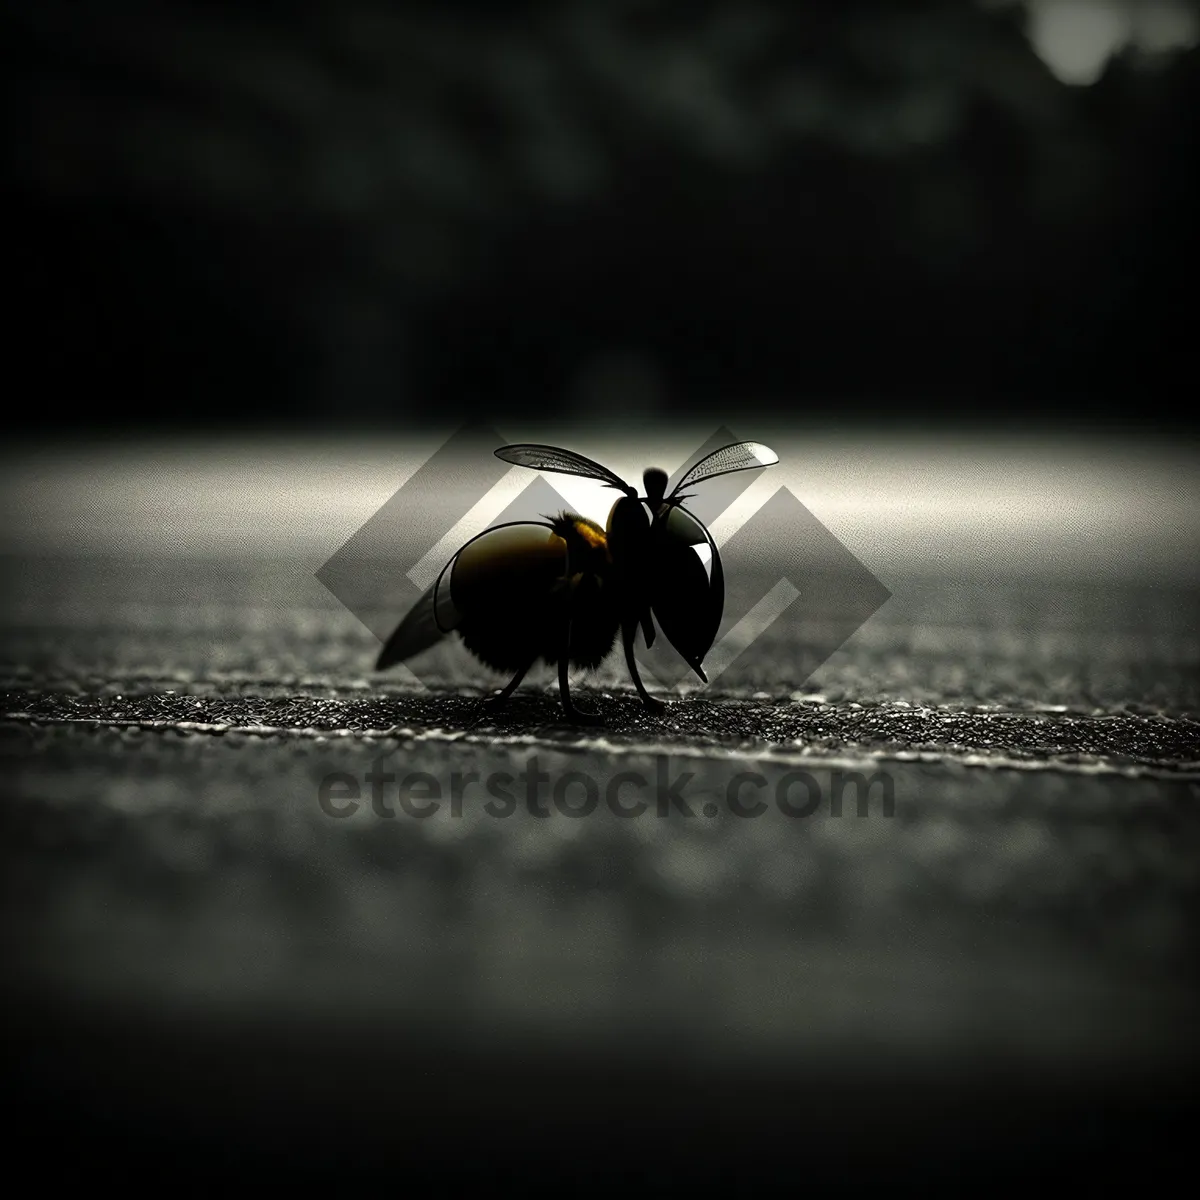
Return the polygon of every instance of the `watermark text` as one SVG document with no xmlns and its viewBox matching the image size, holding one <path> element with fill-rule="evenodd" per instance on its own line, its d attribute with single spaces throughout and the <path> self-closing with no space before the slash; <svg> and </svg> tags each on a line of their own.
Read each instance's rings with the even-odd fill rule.
<svg viewBox="0 0 1200 1200">
<path fill-rule="evenodd" d="M 553 773 L 543 768 L 535 754 L 520 771 L 453 771 L 444 779 L 425 771 L 406 772 L 378 761 L 361 777 L 348 772 L 332 772 L 321 778 L 316 799 L 322 812 L 332 819 L 345 819 L 369 813 L 379 819 L 427 819 L 441 813 L 456 819 L 481 812 L 492 819 L 506 819 L 521 811 L 536 819 L 589 817 L 602 810 L 618 818 L 713 818 L 726 815 L 742 819 L 758 818 L 773 810 L 788 818 L 893 816 L 895 812 L 895 782 L 886 771 L 829 770 L 818 775 L 804 770 L 790 770 L 772 777 L 746 768 L 730 775 L 723 783 L 696 785 L 696 772 L 680 769 L 668 756 L 657 756 L 653 773 L 625 769 L 601 778 L 582 769 Z"/>
</svg>

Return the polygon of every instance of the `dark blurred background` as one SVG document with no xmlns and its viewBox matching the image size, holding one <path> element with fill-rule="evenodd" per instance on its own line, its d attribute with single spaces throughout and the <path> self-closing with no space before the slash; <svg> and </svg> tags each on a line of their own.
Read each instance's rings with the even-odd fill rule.
<svg viewBox="0 0 1200 1200">
<path fill-rule="evenodd" d="M 542 411 L 667 414 L 779 406 L 809 417 L 1076 419 L 1162 429 L 1185 423 L 1171 402 L 1187 372 L 1198 188 L 1191 170 L 1200 108 L 1200 2 L 868 0 L 816 7 L 768 0 L 390 4 L 367 0 L 290 5 L 243 1 L 76 4 L 6 5 L 10 115 L 3 170 L 13 197 L 8 376 L 18 382 L 8 420 L 29 430 L 62 428 L 66 402 L 83 399 L 82 427 L 396 425 Z"/>
<path fill-rule="evenodd" d="M 245 1177 L 247 1161 L 310 1186 L 382 1169 L 392 1186 L 474 1169 L 489 1183 L 529 1154 L 563 1157 L 569 1190 L 597 1171 L 735 1173 L 777 1156 L 804 1182 L 941 1178 L 958 1195 L 1050 1176 L 1146 1179 L 1195 1154 L 1174 1128 L 1193 1117 L 1200 917 L 1198 484 L 1191 447 L 1200 0 L 917 0 L 468 3 L 26 0 L 3 6 L 8 114 L 1 171 L 10 205 L 0 518 L 0 1002 L 14 1159 L 85 1184 L 151 1164 L 172 1194 Z M 892 596 L 809 678 L 813 588 L 796 623 L 781 623 L 661 741 L 631 718 L 585 746 L 567 742 L 535 680 L 498 736 L 458 739 L 468 692 L 491 683 L 458 646 L 430 696 L 373 669 L 379 642 L 316 574 L 470 416 L 509 438 L 567 443 L 621 471 L 678 466 L 720 426 L 771 443 L 782 461 L 745 493 L 744 516 L 785 487 L 813 522 L 780 526 L 771 548 L 790 564 L 820 522 Z M 609 771 L 651 748 L 718 787 L 728 770 L 843 755 L 896 772 L 899 821 L 601 822 L 333 822 L 314 803 L 331 769 L 365 772 L 382 752 L 440 773 L 525 763 Z M 617 717 L 634 705 L 618 661 L 595 687 Z M 445 494 L 443 535 L 478 493 L 469 469 Z M 776 583 L 780 562 L 745 554 L 754 596 Z M 365 581 L 401 611 L 403 563 Z M 566 497 L 603 520 L 607 496 L 589 484 Z M 724 516 L 712 524 L 723 553 L 739 532 Z"/>
</svg>

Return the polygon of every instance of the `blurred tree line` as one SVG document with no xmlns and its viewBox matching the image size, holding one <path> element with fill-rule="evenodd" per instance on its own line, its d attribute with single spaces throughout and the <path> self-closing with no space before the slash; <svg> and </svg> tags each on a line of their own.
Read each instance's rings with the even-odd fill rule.
<svg viewBox="0 0 1200 1200">
<path fill-rule="evenodd" d="M 90 5 L 44 0 L 8 12 L 10 116 L 5 168 L 15 205 L 11 375 L 31 423 L 52 423 L 61 397 L 82 397 L 95 425 L 173 421 L 282 425 L 312 421 L 417 421 L 595 405 L 614 414 L 778 404 L 799 412 L 1000 412 L 1023 418 L 1114 397 L 1132 420 L 1164 421 L 1193 327 L 1199 49 L 1148 62 L 1132 49 L 1116 56 L 1091 88 L 1060 84 L 1029 45 L 1024 7 L 949 0 L 865 0 L 817 7 L 780 0 L 561 0 L 557 3 L 327 1 L 303 6 L 228 0 Z"/>
</svg>

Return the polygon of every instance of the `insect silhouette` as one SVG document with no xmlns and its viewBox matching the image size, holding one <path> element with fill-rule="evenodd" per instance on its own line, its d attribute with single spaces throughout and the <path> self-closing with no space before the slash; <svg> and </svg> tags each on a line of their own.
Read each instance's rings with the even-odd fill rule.
<svg viewBox="0 0 1200 1200">
<path fill-rule="evenodd" d="M 501 460 L 534 469 L 592 479 L 623 493 L 610 510 L 605 527 L 568 510 L 542 521 L 511 522 L 494 526 L 463 544 L 387 641 L 375 665 L 380 670 L 412 657 L 455 630 L 469 651 L 490 668 L 513 676 L 490 702 L 505 702 L 539 659 L 558 668 L 561 702 L 569 720 L 593 724 L 600 718 L 575 706 L 567 682 L 570 666 L 595 669 L 611 651 L 620 632 L 627 666 L 638 694 L 647 710 L 662 711 L 664 703 L 646 691 L 634 657 L 635 634 L 640 626 L 648 648 L 655 643 L 656 626 L 702 681 L 707 682 L 702 661 L 715 640 L 723 612 L 724 580 L 719 552 L 707 528 L 682 503 L 691 497 L 683 490 L 720 475 L 777 464 L 779 456 L 759 442 L 740 442 L 723 447 L 694 464 L 668 496 L 666 472 L 652 466 L 643 473 L 644 496 L 605 467 L 575 452 L 541 444 L 513 444 L 494 451 Z"/>
</svg>

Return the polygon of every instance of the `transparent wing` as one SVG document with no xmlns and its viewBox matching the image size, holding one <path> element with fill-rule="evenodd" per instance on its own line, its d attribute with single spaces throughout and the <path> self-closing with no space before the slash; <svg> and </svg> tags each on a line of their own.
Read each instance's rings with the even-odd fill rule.
<svg viewBox="0 0 1200 1200">
<path fill-rule="evenodd" d="M 415 603 L 385 644 L 376 662 L 376 669 L 381 670 L 411 658 L 434 645 L 459 626 L 463 615 L 453 598 L 450 577 L 459 560 L 476 545 L 484 550 L 484 563 L 491 561 L 494 568 L 521 563 L 523 554 L 527 558 L 531 548 L 527 540 L 508 540 L 512 531 L 546 530 L 554 532 L 550 522 L 506 522 L 489 528 L 465 542 L 445 565 L 436 579 Z M 489 582 L 485 579 L 483 585 L 485 593 Z"/>
<path fill-rule="evenodd" d="M 535 469 L 595 479 L 629 493 L 630 489 L 627 484 L 607 468 L 577 453 L 557 447 L 539 444 L 514 444 L 499 448 L 494 452 L 497 457 L 505 461 Z"/>
<path fill-rule="evenodd" d="M 397 663 L 411 658 L 439 642 L 449 630 L 444 614 L 438 612 L 438 592 L 441 576 L 425 591 L 386 642 L 376 662 L 376 670 L 383 670 Z"/>
<path fill-rule="evenodd" d="M 778 455 L 767 446 L 756 442 L 743 442 L 729 445 L 711 453 L 691 468 L 680 481 L 672 493 L 672 498 L 688 487 L 714 477 L 742 470 L 769 466 L 778 463 Z"/>
</svg>

